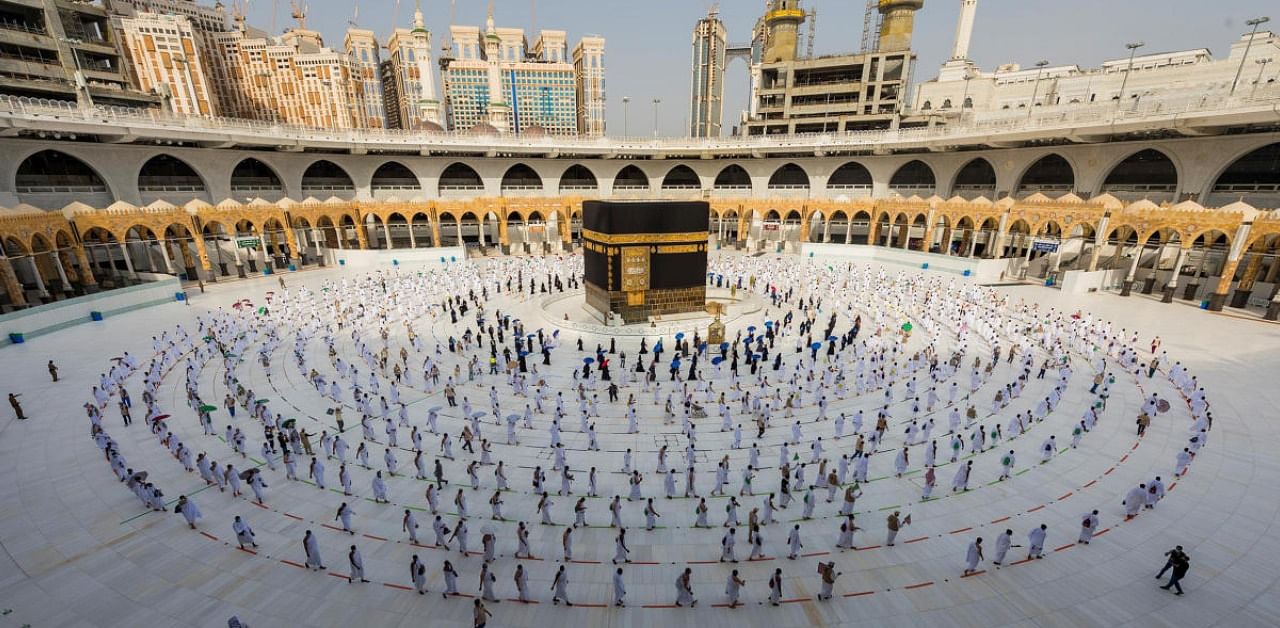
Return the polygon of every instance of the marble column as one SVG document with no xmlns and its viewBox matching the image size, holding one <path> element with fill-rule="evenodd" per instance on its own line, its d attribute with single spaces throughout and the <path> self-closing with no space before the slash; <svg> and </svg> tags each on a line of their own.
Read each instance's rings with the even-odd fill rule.
<svg viewBox="0 0 1280 628">
<path fill-rule="evenodd" d="M 1179 247 L 1172 273 L 1170 278 L 1163 290 L 1162 299 L 1162 303 L 1172 303 L 1180 276 L 1180 270 L 1190 249 L 1191 242 L 1183 242 Z"/>
<path fill-rule="evenodd" d="M 39 295 L 42 298 L 46 298 L 50 297 L 50 293 L 49 293 L 42 277 L 41 272 L 37 263 L 35 255 L 26 257 L 34 277 Z"/>
<path fill-rule="evenodd" d="M 9 297 L 11 303 L 16 306 L 25 306 L 27 303 L 22 285 L 19 282 L 11 263 L 11 258 L 4 256 L 3 251 L 0 251 L 0 278 Z"/>
</svg>

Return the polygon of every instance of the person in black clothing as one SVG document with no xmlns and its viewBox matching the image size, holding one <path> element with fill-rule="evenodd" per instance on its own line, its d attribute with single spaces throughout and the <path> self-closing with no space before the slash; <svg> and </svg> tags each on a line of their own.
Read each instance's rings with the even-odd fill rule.
<svg viewBox="0 0 1280 628">
<path fill-rule="evenodd" d="M 1172 570 L 1171 577 L 1167 584 L 1161 587 L 1164 590 L 1176 589 L 1176 595 L 1183 595 L 1183 591 L 1180 582 L 1185 576 L 1189 570 L 1189 556 L 1183 551 L 1182 546 L 1177 546 L 1176 548 L 1165 553 L 1168 558 L 1166 564 L 1156 576 L 1157 580 L 1164 574 L 1166 570 Z"/>
</svg>

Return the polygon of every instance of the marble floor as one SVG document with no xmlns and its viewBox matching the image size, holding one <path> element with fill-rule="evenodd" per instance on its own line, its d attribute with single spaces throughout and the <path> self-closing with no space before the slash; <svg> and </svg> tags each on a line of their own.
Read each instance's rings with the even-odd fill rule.
<svg viewBox="0 0 1280 628">
<path fill-rule="evenodd" d="M 181 324 L 195 335 L 196 319 L 247 298 L 257 307 L 280 288 L 273 277 L 210 285 L 187 301 L 132 312 L 0 349 L 0 393 L 20 392 L 29 420 L 17 421 L 5 405 L 0 430 L 0 626 L 224 626 L 233 614 L 250 626 L 470 626 L 481 566 L 481 536 L 492 531 L 497 541 L 492 626 L 835 626 L 1277 626 L 1280 618 L 1280 326 L 1141 296 L 1069 295 L 1041 286 L 1002 286 L 1011 313 L 1021 301 L 1069 312 L 1081 310 L 1138 334 L 1142 353 L 1156 334 L 1171 358 L 1187 366 L 1207 392 L 1215 422 L 1208 442 L 1182 477 L 1174 477 L 1175 454 L 1186 446 L 1192 414 L 1167 376 L 1119 372 L 1103 417 L 1076 449 L 1069 446 L 1072 428 L 1092 402 L 1090 359 L 1073 352 L 1073 374 L 1055 410 L 1018 438 L 952 463 L 940 452 L 933 500 L 921 501 L 923 443 L 912 446 L 908 472 L 896 478 L 895 458 L 913 413 L 899 382 L 891 408 L 891 426 L 873 458 L 856 507 L 855 550 L 838 549 L 841 489 L 831 504 L 819 488 L 812 519 L 801 518 L 803 488 L 762 532 L 765 558 L 748 561 L 747 516 L 777 486 L 781 447 L 798 420 L 805 434 L 787 455 L 807 463 L 812 440 L 821 435 L 829 461 L 855 450 L 851 426 L 836 440 L 833 416 L 865 411 L 868 435 L 885 400 L 881 389 L 858 395 L 820 386 L 831 401 L 825 421 L 807 396 L 789 418 L 777 409 L 767 433 L 757 441 L 752 419 L 730 401 L 744 448 L 735 450 L 712 401 L 697 424 L 696 490 L 708 500 L 710 529 L 695 528 L 696 498 L 684 498 L 685 439 L 678 419 L 667 425 L 662 402 L 675 387 L 659 363 L 660 402 L 622 367 L 613 372 L 622 399 L 636 395 L 640 433 L 629 434 L 624 404 L 605 404 L 605 383 L 599 384 L 598 452 L 579 429 L 575 368 L 609 337 L 578 327 L 562 329 L 552 365 L 537 375 L 566 398 L 562 437 L 574 476 L 572 495 L 557 496 L 562 481 L 549 446 L 551 400 L 530 431 L 517 426 L 520 444 L 507 445 L 506 427 L 488 412 L 481 423 L 495 462 L 503 461 L 511 489 L 502 493 L 506 522 L 490 518 L 494 466 L 478 467 L 479 491 L 469 488 L 468 461 L 457 436 L 468 422 L 421 378 L 420 363 L 437 343 L 462 334 L 446 314 L 409 321 L 429 350 L 410 353 L 411 379 L 400 390 L 410 425 L 422 431 L 428 476 L 439 454 L 440 438 L 426 432 L 428 408 L 440 406 L 439 427 L 455 438 L 438 509 L 450 530 L 459 519 L 453 497 L 461 485 L 468 501 L 469 555 L 435 546 L 423 479 L 415 479 L 410 427 L 398 430 L 398 475 L 386 478 L 389 504 L 375 503 L 370 488 L 375 469 L 385 469 L 383 421 L 375 420 L 367 470 L 348 455 L 354 495 L 342 495 L 336 459 L 327 462 L 327 490 L 263 465 L 261 426 L 243 413 L 228 417 L 222 356 L 198 364 L 192 381 L 213 411 L 215 435 L 205 436 L 184 398 L 184 356 L 166 373 L 156 395 L 175 437 L 220 463 L 261 468 L 267 484 L 264 504 L 211 487 L 172 456 L 143 423 L 141 371 L 124 380 L 135 401 L 134 425 L 124 428 L 113 398 L 103 412 L 103 424 L 132 468 L 146 470 L 168 499 L 168 513 L 150 512 L 114 474 L 90 435 L 84 405 L 113 358 L 127 351 L 145 365 L 154 353 L 152 337 Z M 259 333 L 248 342 L 234 373 L 270 407 L 313 434 L 336 431 L 331 400 L 316 392 L 294 360 L 299 351 L 324 378 L 343 382 L 347 439 L 353 452 L 363 435 L 350 392 L 318 334 L 298 342 L 280 306 L 261 323 L 279 334 L 275 344 Z M 740 498 L 736 566 L 719 562 L 727 497 L 710 496 L 718 460 L 730 456 L 727 494 L 737 496 L 751 443 L 761 447 L 755 495 Z M 1021 367 L 1002 361 L 971 399 L 984 425 L 1033 409 L 1057 378 L 1029 379 L 1024 396 L 989 418 L 994 389 L 1014 379 Z M 932 341 L 944 360 L 961 341 L 957 330 L 899 302 L 887 308 L 917 325 L 905 350 L 918 353 Z M 544 298 L 491 294 L 489 307 L 551 333 L 565 305 L 543 310 Z M 484 375 L 458 387 L 478 412 L 489 410 L 492 385 L 505 414 L 520 413 L 531 399 L 513 396 L 506 377 Z M 624 565 L 627 608 L 611 607 L 616 530 L 609 528 L 609 500 L 620 494 L 631 563 Z M 989 561 L 997 533 L 1012 528 L 1016 546 L 1040 523 L 1049 526 L 1044 560 L 1026 560 L 1026 547 L 1015 547 L 999 569 Z M 1193 559 L 1181 598 L 1156 587 L 1164 551 L 1180 543 Z M 1162 475 L 1169 492 L 1155 508 L 1127 521 L 1121 501 L 1134 485 Z M 621 459 L 629 448 L 661 519 L 646 531 L 642 502 L 629 503 Z M 573 529 L 574 560 L 563 561 L 562 538 L 593 466 L 600 470 L 600 497 L 586 499 L 588 527 Z M 287 275 L 290 294 L 306 287 L 314 296 L 357 275 L 335 267 Z M 813 294 L 837 288 L 820 261 L 786 257 L 769 262 L 796 277 L 813 276 Z M 1133 420 L 1151 393 L 1177 401 L 1138 439 Z M 729 338 L 784 312 L 763 300 L 730 322 Z M 867 339 L 880 304 L 873 289 L 860 291 L 840 317 L 861 312 Z M 530 479 L 534 467 L 546 468 L 552 525 L 542 525 Z M 335 353 L 367 374 L 349 325 L 333 335 Z M 301 541 L 304 530 L 315 532 L 327 570 L 307 571 Z M 665 444 L 677 477 L 675 498 L 666 500 L 656 452 Z M 818 563 L 830 561 L 841 574 L 830 601 L 819 600 Z M 688 566 L 697 607 L 675 608 L 675 578 Z M 190 495 L 203 513 L 194 532 L 172 509 L 178 495 Z M 970 361 L 990 354 L 988 342 L 973 336 L 956 381 L 968 388 Z M 258 548 L 242 552 L 230 527 L 237 514 L 253 525 Z M 983 536 L 988 558 L 974 575 L 962 577 L 968 545 Z M 347 547 L 359 546 L 369 584 L 348 584 Z M 552 577 L 565 564 L 573 607 L 552 604 Z M 1099 534 L 1088 546 L 1076 543 L 1082 515 L 1099 510 Z M 892 547 L 886 546 L 886 517 L 895 510 L 913 516 Z M 415 553 L 426 564 L 427 595 L 415 595 L 407 566 Z M 726 608 L 725 582 L 732 568 L 744 579 L 740 608 Z M 919 410 L 920 420 L 936 419 L 935 439 L 946 446 L 946 394 L 933 412 Z M 460 598 L 442 600 L 444 560 L 457 567 Z M 228 423 L 241 427 L 249 442 L 244 459 L 222 437 Z M 884 273 L 946 285 L 953 276 L 894 268 Z M 974 461 L 969 492 L 950 491 L 956 467 Z M 519 603 L 511 575 L 518 565 L 528 573 L 530 603 Z M 516 558 L 516 521 L 528 522 L 531 557 Z M 1018 451 L 1013 478 L 996 483 L 1005 446 Z M 620 336 L 617 345 L 633 368 L 642 336 Z M 353 534 L 346 534 L 334 512 L 343 501 L 354 505 Z M 791 365 L 806 358 L 785 335 L 775 349 Z M 804 545 L 795 561 L 787 558 L 791 526 L 800 526 Z M 782 603 L 769 605 L 769 579 L 782 569 Z M 408 341 L 399 322 L 390 326 L 392 359 Z M 421 523 L 416 545 L 401 528 L 406 509 Z M 361 341 L 380 347 L 376 326 L 354 325 Z M 728 374 L 703 366 L 716 391 L 728 389 Z M 1042 442 L 1052 433 L 1059 444 L 1052 458 L 1040 465 Z M 53 358 L 62 380 L 52 383 L 44 365 Z M 456 362 L 446 351 L 440 366 L 446 376 Z M 743 260 L 727 256 L 714 261 L 727 269 Z M 299 477 L 305 479 L 310 456 L 300 458 Z M 369 295 L 371 309 L 392 298 Z"/>
</svg>

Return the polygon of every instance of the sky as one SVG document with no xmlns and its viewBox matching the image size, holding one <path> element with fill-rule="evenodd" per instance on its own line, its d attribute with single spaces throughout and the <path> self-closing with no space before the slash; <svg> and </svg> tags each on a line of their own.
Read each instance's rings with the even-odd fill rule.
<svg viewBox="0 0 1280 628">
<path fill-rule="evenodd" d="M 1125 42 L 1145 41 L 1144 53 L 1208 47 L 1216 58 L 1226 57 L 1231 42 L 1248 30 L 1243 21 L 1267 14 L 1275 19 L 1269 26 L 1280 29 L 1280 6 L 1272 0 L 979 0 L 970 57 L 986 71 L 1001 63 L 1019 63 L 1028 68 L 1039 60 L 1092 68 L 1104 60 L 1126 56 Z M 625 126 L 630 135 L 653 134 L 655 123 L 654 98 L 662 102 L 656 106 L 657 130 L 664 136 L 688 134 L 692 28 L 713 3 L 703 0 L 494 0 L 496 25 L 534 30 L 541 28 L 567 30 L 570 50 L 584 34 L 606 37 L 607 126 L 609 135 L 622 135 Z M 394 26 L 411 26 L 415 0 L 309 0 L 308 27 L 320 31 L 330 47 L 341 48 L 343 33 L 352 20 L 384 39 Z M 932 79 L 952 48 L 960 0 L 928 0 L 916 17 L 913 45 L 918 57 L 913 82 Z M 817 10 L 815 54 L 855 53 L 860 46 L 865 0 L 802 0 L 802 7 Z M 420 0 L 437 51 L 450 23 L 462 25 L 483 25 L 489 0 L 449 0 Z M 764 0 L 724 0 L 718 4 L 731 42 L 749 41 L 752 26 L 765 5 Z M 725 118 L 726 134 L 747 104 L 749 90 L 747 65 L 737 60 L 727 68 Z M 248 19 L 253 26 L 278 32 L 293 25 L 289 0 L 249 0 Z M 623 96 L 632 98 L 624 116 Z"/>
</svg>

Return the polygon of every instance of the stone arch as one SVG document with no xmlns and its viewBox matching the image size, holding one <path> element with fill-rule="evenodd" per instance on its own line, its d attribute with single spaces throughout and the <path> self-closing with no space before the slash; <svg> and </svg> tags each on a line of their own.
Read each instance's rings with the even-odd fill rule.
<svg viewBox="0 0 1280 628">
<path fill-rule="evenodd" d="M 1254 149 L 1228 163 L 1213 181 L 1210 191 L 1211 195 L 1222 195 L 1222 199 L 1244 200 L 1249 203 L 1260 206 L 1274 206 L 1280 198 L 1280 141 Z"/>
<path fill-rule="evenodd" d="M 750 190 L 752 186 L 751 178 L 748 172 L 739 164 L 729 164 L 720 170 L 713 183 L 713 189 L 720 190 Z"/>
<path fill-rule="evenodd" d="M 589 192 L 598 192 L 599 188 L 598 180 L 595 174 L 583 164 L 574 164 L 565 169 L 559 180 L 559 193 L 580 191 Z"/>
<path fill-rule="evenodd" d="M 210 201 L 207 183 L 201 175 L 185 161 L 166 153 L 161 153 L 147 160 L 140 168 L 137 177 L 139 194 L 143 204 L 147 204 L 156 200 L 165 200 L 171 203 L 179 204 L 196 199 Z"/>
<path fill-rule="evenodd" d="M 285 190 L 282 180 L 274 168 L 256 158 L 251 157 L 240 160 L 233 169 L 229 181 L 231 194 L 237 198 L 243 198 L 246 202 L 254 198 L 261 198 L 270 202 L 274 202 L 284 198 Z"/>
<path fill-rule="evenodd" d="M 869 170 L 859 162 L 851 161 L 838 167 L 827 179 L 827 190 L 871 190 L 873 185 L 873 178 Z"/>
<path fill-rule="evenodd" d="M 936 176 L 932 168 L 921 160 L 916 159 L 908 162 L 899 167 L 892 176 L 889 183 L 890 192 L 896 194 L 907 196 L 914 194 L 922 196 L 927 196 L 933 194 L 936 187 Z"/>
<path fill-rule="evenodd" d="M 411 198 L 422 193 L 421 184 L 416 174 L 402 163 L 393 160 L 381 164 L 373 173 L 370 180 L 370 192 L 373 198 L 382 199 L 392 197 Z"/>
<path fill-rule="evenodd" d="M 443 196 L 450 192 L 466 192 L 471 193 L 484 191 L 484 184 L 482 178 L 471 166 L 461 162 L 454 162 L 447 166 L 440 175 L 438 186 L 439 193 Z"/>
<path fill-rule="evenodd" d="M 301 190 L 304 197 L 313 197 L 324 199 L 331 197 L 337 197 L 344 200 L 351 200 L 355 195 L 355 186 L 353 180 L 347 171 L 334 162 L 324 159 L 320 159 L 310 164 L 305 170 L 301 179 Z"/>
<path fill-rule="evenodd" d="M 677 189 L 680 190 L 697 190 L 701 189 L 701 180 L 694 170 L 685 164 L 678 164 L 669 170 L 662 180 L 662 189 L 667 190 Z"/>
<path fill-rule="evenodd" d="M 952 193 L 967 199 L 972 199 L 981 196 L 989 198 L 994 198 L 997 188 L 997 176 L 994 168 L 990 161 L 983 157 L 975 157 L 966 163 L 957 172 L 951 187 Z"/>
<path fill-rule="evenodd" d="M 1179 173 L 1176 165 L 1166 153 L 1154 148 L 1148 148 L 1130 154 L 1109 169 L 1099 192 L 1110 194 L 1124 200 L 1136 200 L 1140 198 L 1147 198 L 1155 202 L 1166 200 L 1174 201 L 1178 189 Z"/>
<path fill-rule="evenodd" d="M 114 202 L 115 198 L 106 181 L 90 164 L 78 158 L 56 150 L 46 149 L 34 152 L 21 161 L 15 173 L 14 190 L 20 202 L 44 209 L 55 210 L 74 202 L 80 202 L 95 207 L 105 207 Z"/>
<path fill-rule="evenodd" d="M 809 176 L 803 168 L 793 162 L 788 162 L 775 170 L 770 177 L 768 184 L 769 190 L 807 190 L 810 186 Z"/>
<path fill-rule="evenodd" d="M 1051 153 L 1041 157 L 1027 167 L 1018 179 L 1018 183 L 1015 187 L 1015 194 L 1042 192 L 1072 192 L 1075 186 L 1076 176 L 1074 168 L 1066 158 L 1057 153 Z"/>
<path fill-rule="evenodd" d="M 614 178 L 613 190 L 648 190 L 650 187 L 649 178 L 639 167 L 633 164 L 628 164 L 620 170 Z"/>
<path fill-rule="evenodd" d="M 509 167 L 504 174 L 501 181 L 501 191 L 505 194 L 509 192 L 535 192 L 543 190 L 543 182 L 539 174 L 525 163 L 516 163 Z"/>
</svg>

